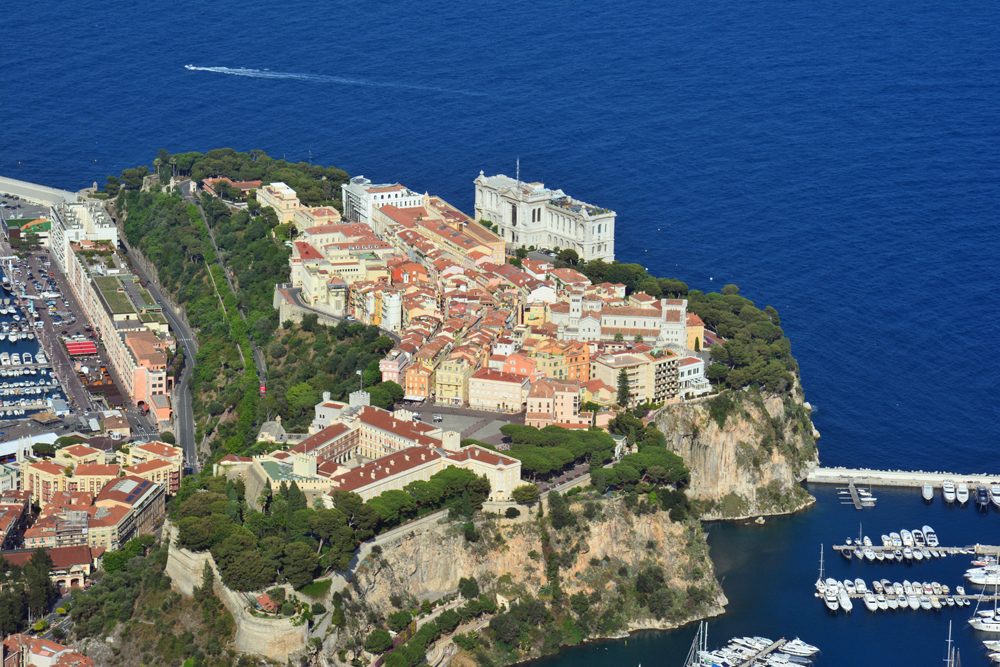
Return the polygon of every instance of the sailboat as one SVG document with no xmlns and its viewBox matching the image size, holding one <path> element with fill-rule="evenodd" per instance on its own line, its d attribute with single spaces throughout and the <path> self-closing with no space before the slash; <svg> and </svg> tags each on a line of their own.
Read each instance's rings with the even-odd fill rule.
<svg viewBox="0 0 1000 667">
<path fill-rule="evenodd" d="M 968 622 L 974 629 L 982 632 L 993 633 L 1000 633 L 1000 614 L 997 607 L 997 596 L 1000 589 L 1000 583 L 994 583 L 994 608 L 992 612 L 987 611 L 979 612 L 979 604 L 982 598 L 980 597 L 977 601 L 973 616 Z M 983 591 L 985 594 L 985 587 Z"/>
<path fill-rule="evenodd" d="M 959 649 L 954 644 L 952 638 L 952 622 L 949 620 L 949 631 L 946 646 L 947 645 L 945 663 L 946 667 L 960 667 L 960 662 Z"/>
</svg>

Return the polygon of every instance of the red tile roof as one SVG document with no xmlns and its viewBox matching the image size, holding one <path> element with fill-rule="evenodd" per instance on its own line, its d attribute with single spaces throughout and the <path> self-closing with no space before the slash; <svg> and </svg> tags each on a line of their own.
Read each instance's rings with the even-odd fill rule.
<svg viewBox="0 0 1000 667">
<path fill-rule="evenodd" d="M 474 379 L 514 383 L 520 385 L 526 381 L 525 377 L 513 373 L 509 373 L 493 370 L 486 367 L 475 372 L 471 377 Z"/>
<path fill-rule="evenodd" d="M 53 562 L 53 569 L 65 569 L 77 565 L 88 565 L 93 563 L 94 557 L 90 548 L 86 546 L 69 546 L 51 548 L 45 550 Z M 32 557 L 37 550 L 30 549 L 0 552 L 0 556 L 9 563 L 18 567 L 23 567 Z"/>
<path fill-rule="evenodd" d="M 323 446 L 340 437 L 350 430 L 348 427 L 340 423 L 334 423 L 313 434 L 302 441 L 290 450 L 295 452 L 306 453 Z M 328 403 L 324 406 L 338 408 L 344 406 L 341 404 L 336 404 Z"/>
<path fill-rule="evenodd" d="M 322 254 L 309 243 L 301 241 L 295 241 L 295 244 L 299 257 L 304 260 L 319 260 L 323 258 Z"/>
<path fill-rule="evenodd" d="M 355 491 L 376 482 L 439 459 L 442 455 L 430 447 L 420 446 L 409 447 L 353 469 L 333 479 L 336 490 Z"/>
<path fill-rule="evenodd" d="M 111 464 L 79 464 L 74 469 L 73 476 L 108 476 L 115 477 L 120 474 L 120 470 L 119 466 Z"/>
<path fill-rule="evenodd" d="M 78 458 L 102 453 L 102 451 L 82 444 L 75 444 L 61 449 L 60 451 L 66 452 L 68 454 L 73 457 Z"/>
<path fill-rule="evenodd" d="M 474 460 L 492 466 L 501 466 L 514 465 L 519 462 L 515 459 L 498 454 L 490 450 L 474 445 L 469 445 L 456 452 L 452 451 L 448 451 L 446 455 L 450 460 L 463 461 Z"/>
<path fill-rule="evenodd" d="M 132 445 L 133 450 L 138 449 L 163 458 L 172 458 L 178 456 L 181 452 L 180 448 L 174 447 L 159 441 L 151 441 L 151 442 Z"/>
<path fill-rule="evenodd" d="M 134 465 L 125 467 L 123 470 L 127 474 L 141 475 L 157 469 L 172 468 L 173 464 L 170 462 L 163 459 L 153 459 Z"/>
</svg>

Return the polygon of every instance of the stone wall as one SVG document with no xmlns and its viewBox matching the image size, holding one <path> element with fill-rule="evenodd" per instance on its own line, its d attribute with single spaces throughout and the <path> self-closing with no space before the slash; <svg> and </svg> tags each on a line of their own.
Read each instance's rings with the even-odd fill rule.
<svg viewBox="0 0 1000 667">
<path fill-rule="evenodd" d="M 291 619 L 258 617 L 250 613 L 246 598 L 240 593 L 227 588 L 222 581 L 210 552 L 193 552 L 177 547 L 174 543 L 175 530 L 168 522 L 164 526 L 164 534 L 170 541 L 166 571 L 175 590 L 186 596 L 192 595 L 195 588 L 201 585 L 205 564 L 209 565 L 214 575 L 213 590 L 232 615 L 236 626 L 234 645 L 239 652 L 265 657 L 283 664 L 306 647 L 307 625 L 293 625 Z"/>
</svg>

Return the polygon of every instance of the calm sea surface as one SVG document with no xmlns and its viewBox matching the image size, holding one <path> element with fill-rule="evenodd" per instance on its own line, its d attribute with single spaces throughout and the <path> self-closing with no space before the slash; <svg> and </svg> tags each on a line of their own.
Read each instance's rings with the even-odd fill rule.
<svg viewBox="0 0 1000 667">
<path fill-rule="evenodd" d="M 398 180 L 472 210 L 472 181 L 479 171 L 512 173 L 519 156 L 523 175 L 618 211 L 618 256 L 706 289 L 736 281 L 747 295 L 782 312 L 816 416 L 824 464 L 970 470 L 999 470 L 996 345 L 1000 299 L 995 289 L 1000 237 L 1000 3 L 952 4 L 916 1 L 814 3 L 701 1 L 588 3 L 515 1 L 484 6 L 452 2 L 313 3 L 248 1 L 240 4 L 179 2 L 157 7 L 126 2 L 14 3 L 5 8 L 0 56 L 0 174 L 76 189 L 151 158 L 157 149 L 262 148 L 277 156 L 333 164 L 378 180 Z M 942 614 L 827 619 L 809 595 L 819 543 L 850 535 L 856 516 L 823 497 L 816 510 L 757 529 L 714 526 L 712 543 L 732 604 L 716 633 L 798 633 L 825 649 L 827 665 L 933 664 L 947 625 Z M 556 664 L 674 664 L 686 650 L 689 631 L 574 650 Z M 885 502 L 870 515 L 874 533 L 924 521 L 929 511 L 907 496 Z M 951 532 L 952 513 L 936 518 L 944 541 L 1000 538 L 1000 515 L 976 518 L 970 510 Z"/>
</svg>

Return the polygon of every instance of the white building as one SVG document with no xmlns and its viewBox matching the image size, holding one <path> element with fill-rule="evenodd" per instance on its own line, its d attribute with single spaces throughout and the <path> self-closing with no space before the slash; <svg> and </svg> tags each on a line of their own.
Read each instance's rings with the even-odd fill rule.
<svg viewBox="0 0 1000 667">
<path fill-rule="evenodd" d="M 391 184 L 374 184 L 362 175 L 350 179 L 348 183 L 342 185 L 343 218 L 348 221 L 360 222 L 371 225 L 373 211 L 382 206 L 390 204 L 399 208 L 415 208 L 423 205 L 423 195 L 415 193 L 399 183 Z"/>
<path fill-rule="evenodd" d="M 615 212 L 572 198 L 560 190 L 548 190 L 543 183 L 518 181 L 505 175 L 486 176 L 481 172 L 475 180 L 475 220 L 487 220 L 497 225 L 497 232 L 511 248 L 526 247 L 574 249 L 582 260 L 602 259 L 606 261 L 614 261 L 614 244 Z"/>
<path fill-rule="evenodd" d="M 683 397 L 688 398 L 700 396 L 711 392 L 711 386 L 705 374 L 705 362 L 700 357 L 688 356 L 678 360 L 678 370 L 679 392 Z"/>
<path fill-rule="evenodd" d="M 65 273 L 70 252 L 70 244 L 85 241 L 93 242 L 106 241 L 115 249 L 118 243 L 118 229 L 99 201 L 86 201 L 81 202 L 61 204 L 51 209 L 51 221 L 50 246 L 51 252 L 62 272 Z"/>
</svg>

